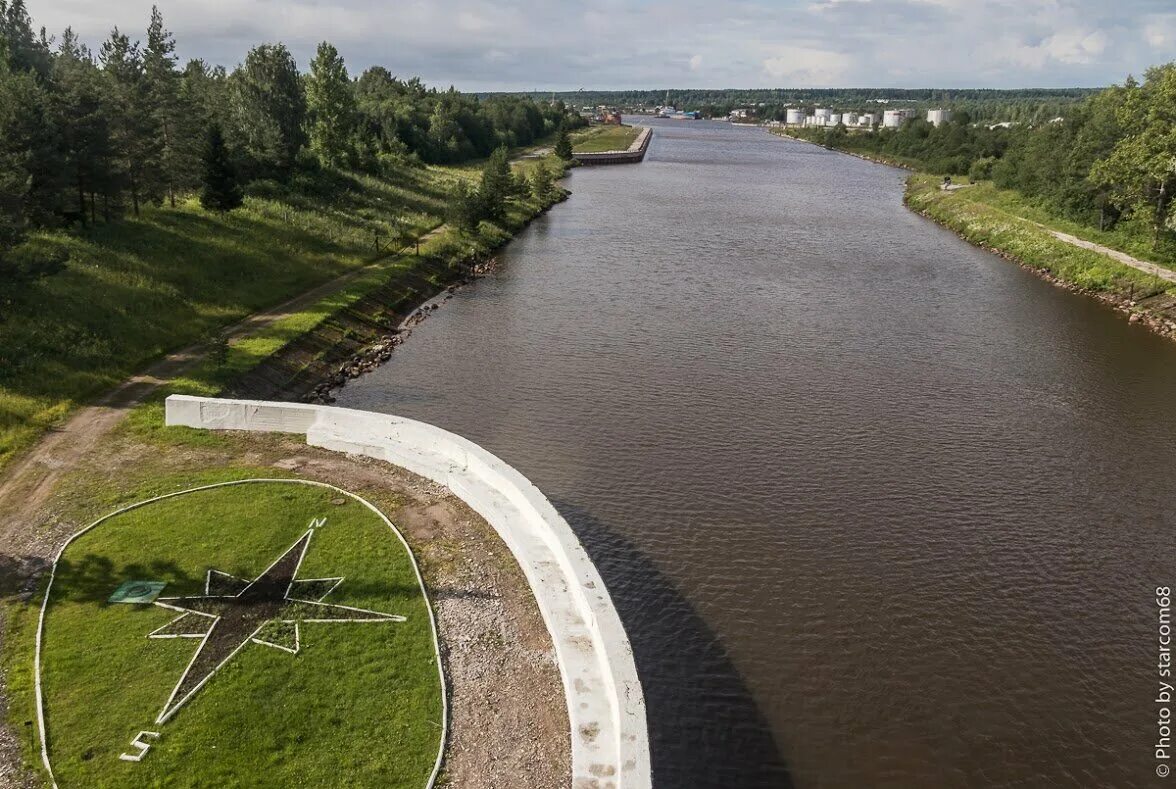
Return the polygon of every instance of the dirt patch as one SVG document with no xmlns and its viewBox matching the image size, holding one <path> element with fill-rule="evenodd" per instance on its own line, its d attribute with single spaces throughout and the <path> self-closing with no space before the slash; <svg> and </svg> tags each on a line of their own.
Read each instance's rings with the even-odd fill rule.
<svg viewBox="0 0 1176 789">
<path fill-rule="evenodd" d="M 214 446 L 150 446 L 117 432 L 98 458 L 91 453 L 79 459 L 36 506 L 20 512 L 6 530 L 2 570 L 6 599 L 35 605 L 34 586 L 62 543 L 86 523 L 125 502 L 207 481 L 210 468 L 260 475 L 277 472 L 330 483 L 362 495 L 383 510 L 400 529 L 416 554 L 437 616 L 450 703 L 450 728 L 441 785 L 456 787 L 567 787 L 570 783 L 570 737 L 562 687 L 550 639 L 524 576 L 491 527 L 445 488 L 394 467 L 364 458 L 352 458 L 309 447 L 294 438 L 279 435 L 227 434 Z M 0 787 L 38 786 L 38 779 L 22 766 L 22 740 L 30 739 L 21 720 L 0 727 Z M 5 712 L 9 700 L 0 696 Z"/>
</svg>

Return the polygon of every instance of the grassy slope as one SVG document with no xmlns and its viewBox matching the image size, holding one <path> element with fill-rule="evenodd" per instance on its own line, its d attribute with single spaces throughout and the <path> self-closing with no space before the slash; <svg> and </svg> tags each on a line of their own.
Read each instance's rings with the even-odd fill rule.
<svg viewBox="0 0 1176 789">
<path fill-rule="evenodd" d="M 400 253 L 395 239 L 406 241 L 440 225 L 446 206 L 446 196 L 455 180 L 476 178 L 478 166 L 408 169 L 391 179 L 339 175 L 319 187 L 317 196 L 271 188 L 265 197 L 250 197 L 245 208 L 225 216 L 209 215 L 191 201 L 175 209 L 161 208 L 145 212 L 142 218 L 97 228 L 86 235 L 52 234 L 47 240 L 70 248 L 71 262 L 67 270 L 36 285 L 19 313 L 0 323 L 0 467 L 84 400 L 119 383 L 150 360 L 176 348 L 211 338 L 218 330 L 255 311 L 279 303 L 329 279 L 379 261 L 342 291 L 228 348 L 222 358 L 204 364 L 196 377 L 172 391 L 214 393 L 225 381 L 254 364 L 343 305 L 359 297 L 420 260 Z M 499 243 L 506 237 L 497 228 L 485 227 L 471 238 L 447 230 L 422 245 L 422 254 L 459 255 Z M 509 225 L 516 227 L 541 207 L 535 202 L 512 205 Z M 376 254 L 373 241 L 378 232 L 383 252 Z"/>
<path fill-rule="evenodd" d="M 47 619 L 44 670 L 51 758 L 61 786 L 161 785 L 178 786 L 231 785 L 247 774 L 257 786 L 346 784 L 420 787 L 431 771 L 440 738 L 441 698 L 428 615 L 407 554 L 386 525 L 354 500 L 340 507 L 329 502 L 338 495 L 326 489 L 282 484 L 258 484 L 190 494 L 112 518 L 71 545 L 63 558 Z M 303 625 L 301 652 L 296 656 L 251 644 L 160 730 L 164 734 L 141 764 L 128 764 L 117 759 L 138 729 L 149 728 L 195 647 L 191 640 L 147 640 L 145 634 L 173 617 L 158 607 L 105 604 L 105 598 L 124 579 L 148 577 L 171 582 L 166 594 L 198 594 L 209 566 L 252 578 L 303 533 L 311 516 L 326 515 L 329 523 L 315 535 L 299 576 L 304 577 L 347 576 L 326 601 L 407 615 L 405 624 Z"/>
<path fill-rule="evenodd" d="M 1078 248 L 1054 238 L 1022 217 L 1050 219 L 1028 210 L 1022 198 L 995 189 L 988 183 L 950 192 L 942 192 L 938 187 L 940 180 L 937 176 L 915 175 L 908 182 L 906 198 L 909 206 L 955 231 L 971 242 L 996 249 L 1011 255 L 1027 265 L 1043 270 L 1065 281 L 1093 291 L 1121 294 L 1133 293 L 1137 298 L 1166 290 L 1168 284 L 1099 253 Z M 1071 230 L 1065 224 L 1052 220 L 1048 224 L 1062 230 Z M 1090 238 L 1113 247 L 1108 239 Z"/>
<path fill-rule="evenodd" d="M 586 153 L 627 150 L 641 130 L 633 126 L 601 125 L 591 127 L 581 132 L 576 133 L 572 138 L 573 150 L 578 153 Z"/>
</svg>

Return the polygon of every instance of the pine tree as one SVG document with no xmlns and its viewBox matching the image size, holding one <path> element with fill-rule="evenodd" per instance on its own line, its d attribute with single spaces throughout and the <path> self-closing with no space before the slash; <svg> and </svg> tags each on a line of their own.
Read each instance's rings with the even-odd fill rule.
<svg viewBox="0 0 1176 789">
<path fill-rule="evenodd" d="M 305 128 L 306 102 L 303 84 L 295 62 L 288 49 L 283 44 L 267 45 L 257 46 L 248 53 L 243 64 L 229 78 L 229 105 L 232 127 L 229 131 L 235 147 L 241 149 L 261 169 L 283 173 L 292 169 L 306 141 Z"/>
<path fill-rule="evenodd" d="M 185 102 L 180 90 L 180 75 L 176 68 L 175 43 L 172 34 L 163 27 L 162 16 L 157 7 L 153 5 L 143 57 L 143 78 L 148 109 L 154 130 L 158 135 L 158 161 L 150 163 L 159 169 L 150 174 L 151 179 L 174 207 L 178 193 L 195 187 L 199 180 L 199 147 L 204 126 L 196 115 L 194 107 Z"/>
<path fill-rule="evenodd" d="M 236 170 L 232 162 L 219 125 L 214 123 L 209 129 L 203 155 L 203 187 L 200 197 L 201 205 L 208 210 L 223 212 L 232 210 L 243 205 L 243 197 L 237 178 Z"/>
<path fill-rule="evenodd" d="M 311 63 L 306 83 L 307 110 L 309 121 L 309 147 L 325 166 L 339 166 L 345 163 L 349 157 L 356 110 L 356 104 L 344 62 L 335 48 L 326 41 L 318 45 L 316 56 Z"/>
<path fill-rule="evenodd" d="M 569 134 L 565 126 L 561 126 L 554 149 L 555 155 L 567 162 L 573 158 L 572 146 Z"/>
<path fill-rule="evenodd" d="M 484 167 L 479 190 L 484 206 L 485 217 L 493 221 L 499 221 L 505 216 L 506 202 L 514 191 L 514 180 L 510 166 L 508 152 L 504 145 L 493 152 Z"/>
<path fill-rule="evenodd" d="M 112 105 L 110 120 L 118 180 L 116 191 L 128 190 L 134 214 L 139 215 L 141 202 L 156 201 L 162 197 L 161 173 L 162 145 L 155 117 L 152 112 L 144 72 L 143 57 L 138 42 L 133 42 L 116 27 L 101 48 L 100 61 L 111 82 L 106 93 Z"/>
</svg>

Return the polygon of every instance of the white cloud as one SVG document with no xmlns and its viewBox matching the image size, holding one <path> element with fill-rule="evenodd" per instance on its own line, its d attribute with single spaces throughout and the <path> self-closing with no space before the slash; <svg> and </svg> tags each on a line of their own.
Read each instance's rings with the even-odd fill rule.
<svg viewBox="0 0 1176 789">
<path fill-rule="evenodd" d="M 35 21 L 57 34 L 68 24 L 95 48 L 114 25 L 142 38 L 152 3 L 157 2 L 184 58 L 197 56 L 232 67 L 258 42 L 284 41 L 304 67 L 323 38 L 336 43 L 353 74 L 378 63 L 403 76 L 419 75 L 429 83 L 475 90 L 610 88 L 857 86 L 927 87 L 1097 85 L 1117 82 L 1151 64 L 1176 58 L 1176 18 L 1169 0 L 887 0 L 567 0 L 227 0 L 126 0 L 104 5 L 88 0 L 29 0 Z"/>
<path fill-rule="evenodd" d="M 1176 44 L 1176 14 L 1152 16 L 1148 18 L 1143 27 L 1143 36 L 1148 45 L 1155 49 L 1172 49 Z"/>
<path fill-rule="evenodd" d="M 763 59 L 762 66 L 764 74 L 782 84 L 790 84 L 800 86 L 828 86 L 836 84 L 845 77 L 850 63 L 849 59 L 842 55 L 831 51 L 799 46 L 786 46 L 777 48 L 773 56 Z"/>
</svg>

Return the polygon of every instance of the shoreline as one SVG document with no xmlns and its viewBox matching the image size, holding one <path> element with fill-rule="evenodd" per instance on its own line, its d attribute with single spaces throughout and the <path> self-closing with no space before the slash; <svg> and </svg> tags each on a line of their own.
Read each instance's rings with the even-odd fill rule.
<svg viewBox="0 0 1176 789">
<path fill-rule="evenodd" d="M 411 336 L 413 328 L 422 322 L 455 292 L 492 272 L 497 264 L 496 254 L 536 219 L 570 196 L 566 191 L 563 197 L 537 211 L 492 248 L 450 261 L 430 271 L 409 271 L 392 278 L 359 300 L 332 313 L 318 324 L 275 351 L 224 389 L 223 396 L 253 399 L 275 399 L 325 405 L 335 403 L 334 393 L 348 382 L 374 370 L 391 359 L 392 353 Z"/>
<path fill-rule="evenodd" d="M 1163 291 L 1138 300 L 1130 292 L 1126 294 L 1117 290 L 1100 290 L 1084 286 L 1052 271 L 1047 262 L 1037 265 L 1010 250 L 971 236 L 984 231 L 959 215 L 941 217 L 926 209 L 921 209 L 911 205 L 911 197 L 918 192 L 909 179 L 904 189 L 903 202 L 907 209 L 945 229 L 971 245 L 1015 264 L 1024 270 L 1057 287 L 1073 293 L 1091 298 L 1112 309 L 1127 319 L 1128 323 L 1141 326 L 1166 339 L 1176 341 L 1176 300 L 1165 296 Z M 1035 232 L 1058 243 L 1067 243 L 1054 237 L 1050 229 L 1033 223 Z M 1161 309 L 1154 309 L 1153 305 L 1142 302 L 1157 300 Z M 1092 254 L 1098 254 L 1119 265 L 1114 259 L 1090 249 Z"/>
<path fill-rule="evenodd" d="M 905 170 L 911 173 L 904 187 L 903 204 L 908 210 L 942 227 L 976 248 L 992 253 L 1016 265 L 1055 286 L 1076 294 L 1092 298 L 1122 315 L 1133 325 L 1139 325 L 1162 337 L 1176 341 L 1176 299 L 1165 299 L 1162 292 L 1136 300 L 1133 291 L 1125 293 L 1113 289 L 1100 290 L 1084 286 L 1051 270 L 1047 261 L 1036 265 L 1018 254 L 975 237 L 971 234 L 982 234 L 983 230 L 955 211 L 950 217 L 937 215 L 929 210 L 912 205 L 912 197 L 921 193 L 913 178 L 919 171 L 907 165 L 826 146 L 785 133 L 768 132 L 779 136 L 878 164 Z M 1018 216 L 1034 226 L 1035 231 L 1060 243 L 1068 243 L 1058 238 L 1052 229 Z M 1111 257 L 1089 247 L 1083 247 L 1115 264 L 1130 268 Z M 1160 309 L 1142 302 L 1158 298 Z"/>
</svg>

